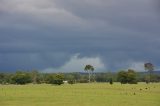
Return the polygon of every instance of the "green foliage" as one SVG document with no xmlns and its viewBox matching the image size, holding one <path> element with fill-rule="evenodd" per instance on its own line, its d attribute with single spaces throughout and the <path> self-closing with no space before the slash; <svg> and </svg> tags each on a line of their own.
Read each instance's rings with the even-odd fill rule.
<svg viewBox="0 0 160 106">
<path fill-rule="evenodd" d="M 11 80 L 12 78 L 12 83 L 15 84 L 22 84 L 31 83 L 31 78 L 29 74 L 25 72 L 17 72 L 12 76 Z"/>
<path fill-rule="evenodd" d="M 72 75 L 73 75 L 75 80 L 79 80 L 81 78 L 81 74 L 79 73 L 72 73 Z"/>
<path fill-rule="evenodd" d="M 68 80 L 68 84 L 75 84 L 77 82 L 74 80 Z"/>
<path fill-rule="evenodd" d="M 149 73 L 149 80 L 146 82 L 149 82 L 147 83 L 152 82 L 152 73 L 154 69 L 154 65 L 151 63 L 145 63 L 144 65 L 145 71 L 146 69 Z"/>
<path fill-rule="evenodd" d="M 102 75 L 101 77 L 101 75 L 97 75 L 95 79 L 97 83 L 98 82 L 106 82 L 107 81 L 107 77 Z"/>
<path fill-rule="evenodd" d="M 11 82 L 11 74 L 1 73 L 0 74 L 0 84 L 10 84 Z"/>
<path fill-rule="evenodd" d="M 160 82 L 160 76 L 155 74 L 153 74 L 150 76 L 146 75 L 145 77 L 145 81 L 146 83 L 155 82 Z"/>
<path fill-rule="evenodd" d="M 49 84 L 53 84 L 54 83 L 55 75 L 54 74 L 50 74 L 46 76 L 45 82 Z"/>
<path fill-rule="evenodd" d="M 151 76 L 152 82 L 160 82 L 160 76 L 155 74 L 154 74 Z"/>
<path fill-rule="evenodd" d="M 59 85 L 63 84 L 63 82 L 64 76 L 61 74 L 56 74 L 54 78 L 53 84 L 55 84 Z"/>
<path fill-rule="evenodd" d="M 130 84 L 137 84 L 136 75 L 135 71 L 131 69 L 130 68 L 127 72 L 125 71 L 120 71 L 117 76 L 119 77 L 117 77 L 118 81 L 119 81 L 123 84 L 129 83 Z"/>
<path fill-rule="evenodd" d="M 114 79 L 110 78 L 109 82 L 112 86 L 113 82 L 113 80 Z"/>
<path fill-rule="evenodd" d="M 20 84 L 22 80 L 22 84 L 30 83 L 38 84 L 42 83 L 46 83 L 51 84 L 58 83 L 54 80 L 56 80 L 56 73 L 40 73 L 37 71 L 30 71 L 26 72 L 22 71 L 24 72 L 10 73 L 0 73 L 0 84 Z M 102 73 L 94 73 L 95 77 L 93 79 L 92 77 L 92 73 L 91 76 L 90 81 L 103 82 L 110 82 L 110 78 L 112 78 L 113 82 L 117 82 L 118 81 L 122 83 L 128 83 L 133 84 L 139 82 L 145 82 L 149 83 L 150 81 L 150 76 L 145 72 L 141 72 L 135 73 L 134 70 L 129 69 L 126 73 L 126 71 L 117 73 L 112 72 Z M 89 82 L 88 77 L 88 73 L 62 73 L 64 74 L 59 74 L 63 76 L 63 78 L 59 78 L 72 83 L 76 82 L 77 83 L 87 83 Z M 151 81 L 154 82 L 160 82 L 160 74 L 155 73 L 153 72 L 151 76 Z M 25 80 L 28 79 L 28 81 Z M 23 81 L 24 79 L 25 81 L 25 82 Z M 62 80 L 61 81 L 62 83 Z"/>
<path fill-rule="evenodd" d="M 65 75 L 65 80 L 75 80 L 75 76 L 72 74 L 69 74 Z"/>
<path fill-rule="evenodd" d="M 151 63 L 145 63 L 144 66 L 145 70 L 152 71 L 154 70 L 154 65 Z"/>
<path fill-rule="evenodd" d="M 123 84 L 126 84 L 128 82 L 127 79 L 127 72 L 123 71 L 120 71 L 117 76 L 118 78 L 117 77 L 118 81 L 119 81 Z"/>
<path fill-rule="evenodd" d="M 94 67 L 91 65 L 86 65 L 84 69 L 86 71 L 94 71 Z"/>
<path fill-rule="evenodd" d="M 90 83 L 91 77 L 90 79 L 91 75 L 90 71 L 93 73 L 94 69 L 95 68 L 91 65 L 86 65 L 84 69 L 84 70 L 88 72 L 88 78 Z M 92 74 L 92 75 L 93 75 L 93 74 Z"/>
<path fill-rule="evenodd" d="M 39 73 L 37 70 L 34 70 L 30 72 L 30 74 L 32 81 L 33 84 L 40 84 L 41 83 L 40 79 L 41 81 Z"/>
<path fill-rule="evenodd" d="M 54 84 L 59 85 L 63 84 L 64 75 L 62 74 L 49 74 L 48 76 L 47 74 L 46 83 L 50 84 Z"/>
<path fill-rule="evenodd" d="M 68 84 L 75 84 L 76 83 L 75 78 L 75 76 L 71 74 L 70 74 L 67 76 Z"/>
<path fill-rule="evenodd" d="M 4 84 L 5 82 L 5 75 L 2 73 L 0 73 L 0 84 Z"/>
<path fill-rule="evenodd" d="M 107 76 L 108 78 L 107 74 L 108 73 L 97 73 L 97 75 L 95 77 L 96 82 L 107 82 L 108 79 Z"/>
<path fill-rule="evenodd" d="M 135 71 L 131 69 L 128 69 L 127 76 L 127 80 L 129 84 L 137 84 L 136 75 Z"/>
<path fill-rule="evenodd" d="M 89 83 L 89 81 L 85 79 L 81 79 L 80 78 L 79 83 Z"/>
</svg>

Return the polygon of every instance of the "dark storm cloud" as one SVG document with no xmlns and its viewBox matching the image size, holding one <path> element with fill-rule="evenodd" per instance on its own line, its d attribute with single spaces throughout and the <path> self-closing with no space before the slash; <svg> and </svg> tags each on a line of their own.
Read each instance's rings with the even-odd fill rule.
<svg viewBox="0 0 160 106">
<path fill-rule="evenodd" d="M 2 0 L 0 2 L 0 66 L 1 66 L 0 70 L 14 71 L 18 69 L 26 69 L 24 70 L 36 69 L 34 68 L 41 70 L 54 67 L 57 69 L 60 67 L 64 68 L 63 65 L 69 63 L 69 62 L 73 64 L 72 59 L 73 56 L 78 53 L 80 55 L 74 59 L 80 62 L 83 60 L 87 60 L 91 58 L 99 57 L 102 61 L 107 69 L 112 70 L 116 70 L 120 68 L 127 68 L 133 64 L 151 61 L 158 66 L 159 59 L 157 58 L 160 52 L 159 47 L 160 43 L 160 37 L 159 33 L 160 23 L 159 16 L 157 13 L 157 1 L 149 0 L 136 0 L 132 1 L 126 0 L 69 0 L 15 0 L 10 1 Z M 99 61 L 94 64 L 100 64 L 99 59 L 96 58 L 95 61 Z M 102 65 L 96 65 L 99 66 L 104 66 Z"/>
</svg>

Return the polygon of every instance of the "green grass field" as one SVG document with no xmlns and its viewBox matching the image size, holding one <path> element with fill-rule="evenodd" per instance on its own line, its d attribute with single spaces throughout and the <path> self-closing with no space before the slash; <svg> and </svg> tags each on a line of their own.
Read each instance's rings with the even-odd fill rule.
<svg viewBox="0 0 160 106">
<path fill-rule="evenodd" d="M 160 83 L 152 84 L 150 84 L 140 83 L 136 85 L 132 85 L 126 84 L 127 85 L 122 85 L 118 83 L 114 83 L 113 85 L 110 85 L 106 83 L 92 83 L 90 84 L 76 84 L 72 85 L 66 84 L 59 86 L 43 84 L 37 85 L 31 85 L 33 84 L 25 85 L 0 85 L 0 106 L 160 106 Z"/>
</svg>

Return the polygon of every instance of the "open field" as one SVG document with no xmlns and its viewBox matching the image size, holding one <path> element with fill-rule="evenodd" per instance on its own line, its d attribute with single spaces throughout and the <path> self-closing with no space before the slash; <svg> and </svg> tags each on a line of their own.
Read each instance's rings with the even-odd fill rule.
<svg viewBox="0 0 160 106">
<path fill-rule="evenodd" d="M 0 85 L 0 106 L 160 106 L 160 83 L 152 84 L 150 84 L 140 83 L 136 85 L 132 85 L 126 84 L 127 85 L 122 85 L 118 83 L 114 83 L 113 85 L 110 85 L 106 83 L 93 83 L 89 84 L 78 84 L 72 85 L 66 84 L 59 86 L 45 84 L 35 85 L 30 84 L 28 85 Z"/>
</svg>

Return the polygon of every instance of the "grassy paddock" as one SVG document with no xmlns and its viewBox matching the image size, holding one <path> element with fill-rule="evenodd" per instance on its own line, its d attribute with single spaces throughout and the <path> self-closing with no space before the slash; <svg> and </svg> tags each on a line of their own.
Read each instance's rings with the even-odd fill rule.
<svg viewBox="0 0 160 106">
<path fill-rule="evenodd" d="M 128 84 L 122 85 L 118 83 L 114 83 L 113 85 L 110 85 L 106 83 L 92 83 L 90 84 L 76 84 L 72 85 L 66 84 L 59 86 L 50 85 L 46 84 L 34 85 L 31 84 L 27 85 L 0 85 L 0 106 L 160 106 L 160 83 L 150 84 L 141 83 L 134 85 L 130 85 Z"/>
</svg>

